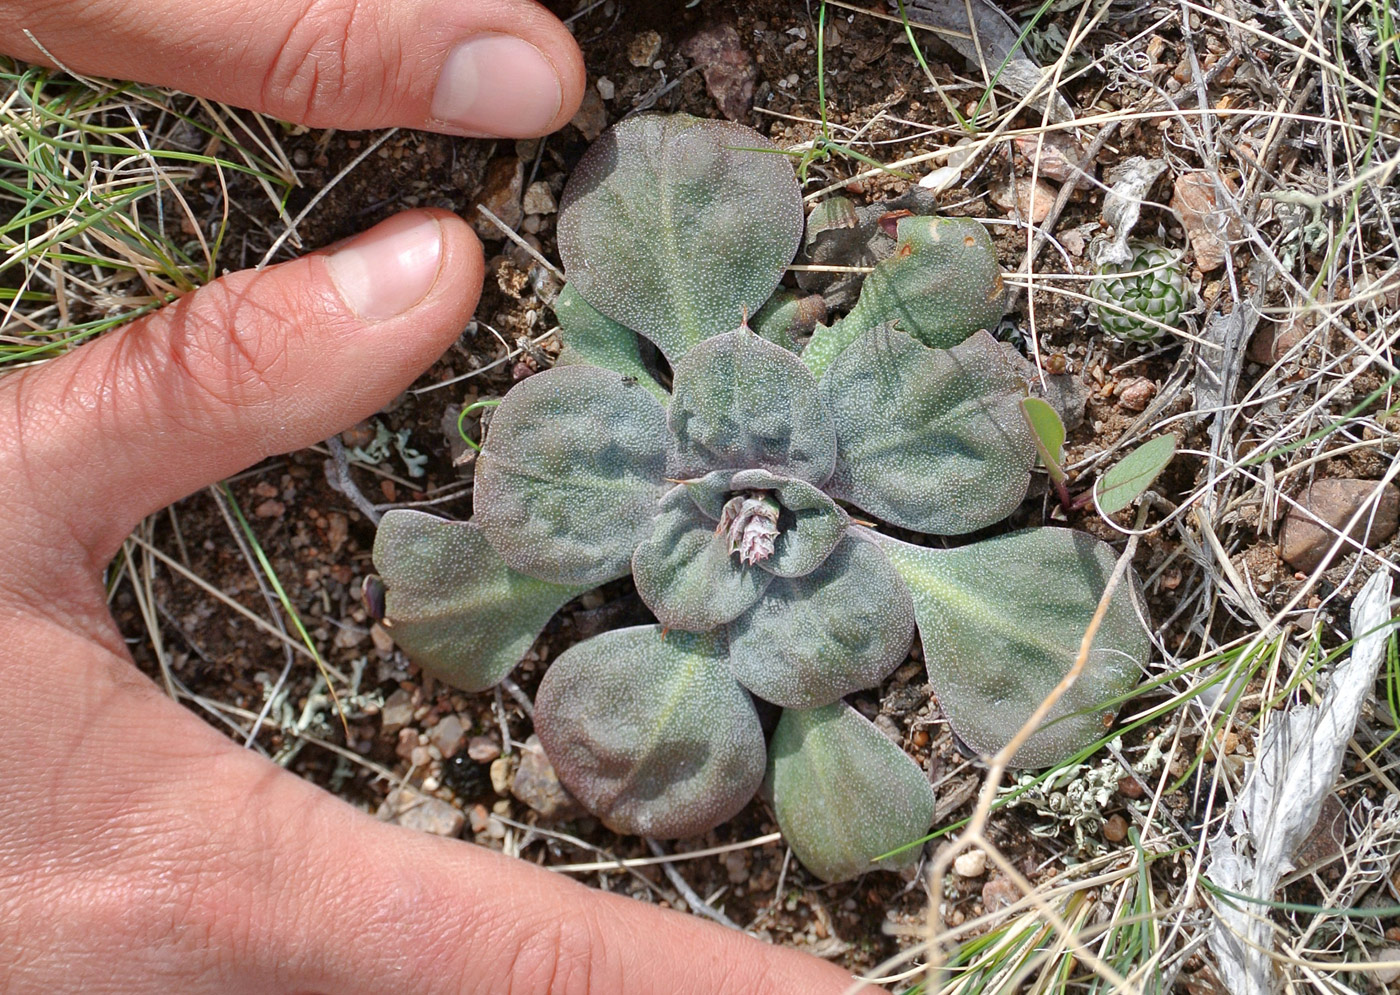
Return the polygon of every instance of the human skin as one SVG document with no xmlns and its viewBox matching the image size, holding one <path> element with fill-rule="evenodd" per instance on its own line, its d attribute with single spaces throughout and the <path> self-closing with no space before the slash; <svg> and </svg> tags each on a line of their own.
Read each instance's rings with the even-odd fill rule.
<svg viewBox="0 0 1400 995">
<path fill-rule="evenodd" d="M 383 406 L 450 345 L 476 306 L 483 270 L 481 248 L 466 224 L 445 211 L 402 214 L 331 250 L 256 271 L 237 272 L 58 360 L 0 378 L 0 868 L 0 992 L 296 994 L 551 995 L 841 994 L 851 978 L 830 965 L 689 917 L 604 893 L 479 847 L 383 824 L 233 743 L 163 695 L 134 667 L 107 609 L 100 575 L 133 525 L 158 508 L 259 461 L 319 441 Z M 0 50 L 25 60 L 171 86 L 314 126 L 426 128 L 456 134 L 534 134 L 560 127 L 575 112 L 585 84 L 581 57 L 566 29 L 529 0 L 30 0 L 9 0 L 0 7 Z"/>
</svg>

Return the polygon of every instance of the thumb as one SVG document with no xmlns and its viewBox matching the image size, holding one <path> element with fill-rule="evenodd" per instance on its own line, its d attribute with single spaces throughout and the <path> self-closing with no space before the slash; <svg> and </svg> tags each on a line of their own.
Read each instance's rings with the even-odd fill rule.
<svg viewBox="0 0 1400 995">
<path fill-rule="evenodd" d="M 21 0 L 0 5 L 0 52 L 35 62 L 60 65 L 76 71 L 165 85 L 312 126 L 352 129 L 402 125 L 463 135 L 521 137 L 547 133 L 565 124 L 577 109 L 584 87 L 583 58 L 567 28 L 533 0 L 396 0 L 390 4 L 357 0 L 223 0 L 209 5 L 181 0 Z"/>
<path fill-rule="evenodd" d="M 479 295 L 483 266 L 480 245 L 462 220 L 444 211 L 412 211 L 390 219 L 331 251 L 224 277 L 124 329 L 44 366 L 0 379 L 0 436 L 13 442 L 0 449 L 0 505 L 21 512 L 0 523 L 0 546 L 64 548 L 76 540 L 91 566 L 105 563 L 132 526 L 147 514 L 267 456 L 306 446 L 381 408 L 445 350 L 468 321 Z M 102 514 L 92 514 L 92 495 L 102 496 Z"/>
</svg>

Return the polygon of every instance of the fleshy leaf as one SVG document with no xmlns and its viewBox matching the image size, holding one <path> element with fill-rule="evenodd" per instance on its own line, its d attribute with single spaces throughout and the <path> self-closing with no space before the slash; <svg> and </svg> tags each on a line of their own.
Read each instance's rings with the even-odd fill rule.
<svg viewBox="0 0 1400 995">
<path fill-rule="evenodd" d="M 759 598 L 773 575 L 754 567 L 744 567 L 729 550 L 727 537 L 717 533 L 714 522 L 702 514 L 683 485 L 673 488 L 662 500 L 650 533 L 638 547 L 631 563 L 638 594 L 665 628 L 705 633 L 743 613 Z"/>
<path fill-rule="evenodd" d="M 794 579 L 776 578 L 753 607 L 729 625 L 731 670 L 741 683 L 763 699 L 788 708 L 809 708 L 829 704 L 854 691 L 876 686 L 906 658 L 915 628 L 914 608 L 909 593 L 883 553 L 871 542 L 848 536 L 815 571 Z"/>
<path fill-rule="evenodd" d="M 1014 510 L 1026 494 L 1037 449 L 1019 405 L 1025 389 L 991 336 L 981 332 L 951 350 L 931 350 L 904 333 L 885 326 L 865 334 L 838 358 L 821 380 L 823 395 L 838 429 L 837 470 L 825 490 L 896 526 L 937 534 L 962 534 L 997 522 Z"/>
<path fill-rule="evenodd" d="M 598 139 L 580 161 L 564 192 L 558 218 L 558 246 L 570 282 L 597 310 L 654 341 L 672 364 L 699 341 L 735 327 L 745 312 L 754 314 L 775 290 L 802 237 L 803 217 L 800 192 L 791 163 L 767 139 L 746 126 L 679 115 L 640 115 L 624 119 Z"/>
<path fill-rule="evenodd" d="M 822 484 L 831 474 L 836 455 L 836 434 L 817 382 L 797 356 L 743 328 L 710 338 L 689 352 L 674 368 L 673 395 L 668 424 L 678 443 L 678 460 L 684 472 L 699 473 L 718 468 L 760 468 Z"/>
<path fill-rule="evenodd" d="M 652 393 L 664 405 L 669 403 L 670 395 L 654 378 L 641 357 L 638 335 L 630 329 L 613 321 L 593 308 L 570 284 L 566 284 L 552 306 L 560 325 L 560 336 L 563 346 L 556 365 L 563 366 L 584 363 L 611 370 L 635 381 Z"/>
<path fill-rule="evenodd" d="M 921 849 L 915 846 L 876 865 L 871 861 L 922 837 L 931 826 L 935 805 L 934 791 L 919 765 L 846 703 L 839 702 L 812 710 L 784 710 L 771 742 L 768 773 L 777 820 L 790 847 L 807 869 L 829 883 L 849 879 L 879 867 L 897 867 L 915 862 Z"/>
<path fill-rule="evenodd" d="M 520 382 L 506 396 L 493 417 L 476 471 L 474 497 L 476 518 L 488 539 L 509 566 L 532 576 L 561 583 L 594 585 L 623 576 L 665 489 L 668 449 L 664 409 L 647 390 L 614 372 L 586 365 L 551 368 Z"/>
<path fill-rule="evenodd" d="M 827 314 L 825 302 L 820 294 L 801 295 L 790 291 L 779 289 L 750 321 L 751 327 L 760 336 L 790 351 L 799 351 L 795 341 L 811 335 L 818 324 L 826 320 Z"/>
<path fill-rule="evenodd" d="M 953 550 L 918 547 L 881 537 L 882 547 L 912 593 L 930 682 L 954 730 L 973 748 L 990 756 L 1004 747 L 1073 665 L 1082 639 L 1115 564 L 1116 556 L 1109 545 L 1083 532 L 1057 528 L 1042 528 L 1009 533 Z M 1135 687 L 1152 646 L 1133 604 L 1132 579 L 1125 579 L 1115 592 L 1080 677 L 1054 707 L 1047 721 L 1014 755 L 1013 766 L 1043 766 L 1061 762 L 1102 735 L 1122 701 Z"/>
<path fill-rule="evenodd" d="M 752 700 L 726 670 L 724 639 L 717 634 L 666 633 L 651 625 L 610 631 L 573 646 L 552 663 L 540 684 L 535 701 L 535 729 L 564 786 L 615 832 L 665 838 L 692 836 L 706 831 L 734 816 L 756 792 L 764 773 L 764 738 Z"/>
<path fill-rule="evenodd" d="M 993 245 L 983 226 L 974 219 L 909 216 L 898 221 L 898 244 L 894 255 L 878 263 L 865 280 L 858 301 L 846 317 L 829 328 L 819 325 L 803 354 L 804 361 L 819 377 L 851 343 L 869 330 L 888 322 L 932 348 L 950 348 L 981 329 L 994 329 L 1005 311 L 1006 291 Z"/>
<path fill-rule="evenodd" d="M 1100 510 L 1106 515 L 1111 515 L 1127 507 L 1148 489 L 1173 458 L 1176 447 L 1176 435 L 1168 433 L 1150 440 L 1137 447 L 1105 473 L 1096 486 L 1096 494 Z"/>
<path fill-rule="evenodd" d="M 405 653 L 421 667 L 453 686 L 473 693 L 493 686 L 511 671 L 561 605 L 589 589 L 591 585 L 561 585 L 529 577 L 507 567 L 474 522 L 449 521 L 420 511 L 397 509 L 384 514 L 375 537 L 373 559 L 384 580 L 385 626 Z"/>
</svg>

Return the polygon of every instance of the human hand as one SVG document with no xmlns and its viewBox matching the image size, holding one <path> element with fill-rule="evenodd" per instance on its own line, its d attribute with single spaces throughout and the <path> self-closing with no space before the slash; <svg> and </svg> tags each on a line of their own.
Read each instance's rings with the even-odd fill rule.
<svg viewBox="0 0 1400 995">
<path fill-rule="evenodd" d="M 382 824 L 232 743 L 166 698 L 134 668 L 106 608 L 100 574 L 132 526 L 151 511 L 259 460 L 319 440 L 387 403 L 452 342 L 476 305 L 483 268 L 480 246 L 462 221 L 443 211 L 403 214 L 328 252 L 223 279 L 62 359 L 0 379 L 0 791 L 0 985 L 6 993 L 85 991 L 133 993 L 527 993 L 637 995 L 647 992 L 838 995 L 850 980 L 833 967 L 693 919 L 602 893 L 485 849 Z M 529 0 L 230 0 L 197 7 L 178 0 L 29 0 L 0 7 L 0 50 L 25 59 L 174 86 L 311 125 L 428 127 L 457 134 L 545 132 L 570 118 L 583 92 L 582 60 L 565 28 Z"/>
</svg>

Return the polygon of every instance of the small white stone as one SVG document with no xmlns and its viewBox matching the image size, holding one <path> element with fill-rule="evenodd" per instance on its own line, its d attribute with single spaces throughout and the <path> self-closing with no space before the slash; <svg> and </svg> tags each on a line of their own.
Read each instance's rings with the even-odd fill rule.
<svg viewBox="0 0 1400 995">
<path fill-rule="evenodd" d="M 524 193 L 522 200 L 522 207 L 525 215 L 545 215 L 554 213 L 557 209 L 557 204 L 554 196 L 547 182 L 541 180 L 531 183 Z"/>
<path fill-rule="evenodd" d="M 971 849 L 959 855 L 954 862 L 954 870 L 957 875 L 964 878 L 973 878 L 982 875 L 986 868 L 987 859 L 984 851 L 980 849 Z"/>
<path fill-rule="evenodd" d="M 605 101 L 611 101 L 615 95 L 615 84 L 607 76 L 603 76 L 596 79 L 595 86 L 600 97 Z"/>
</svg>

